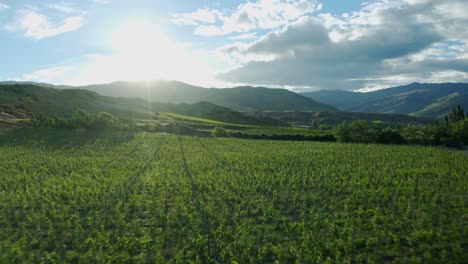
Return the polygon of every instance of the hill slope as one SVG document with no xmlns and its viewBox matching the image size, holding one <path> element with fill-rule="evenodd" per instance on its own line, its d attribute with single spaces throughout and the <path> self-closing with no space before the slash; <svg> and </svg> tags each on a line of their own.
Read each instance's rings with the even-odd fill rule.
<svg viewBox="0 0 468 264">
<path fill-rule="evenodd" d="M 293 92 L 283 89 L 273 89 L 257 87 L 239 87 L 222 89 L 214 88 L 204 88 L 174 81 L 154 81 L 150 82 L 119 82 L 108 84 L 84 86 L 79 88 L 93 91 L 106 96 L 114 96 L 132 98 L 144 98 L 155 102 L 176 103 L 185 103 L 208 102 L 233 109 L 239 111 L 337 111 L 334 107 L 322 104 Z"/>
<path fill-rule="evenodd" d="M 70 115 L 76 110 L 81 109 L 90 112 L 98 112 L 103 111 L 124 117 L 137 118 L 148 118 L 152 116 L 151 110 L 150 112 L 147 104 L 142 100 L 134 99 L 122 99 L 102 96 L 96 93 L 87 90 L 73 89 L 64 90 L 48 87 L 29 84 L 16 84 L 14 85 L 0 85 L 0 104 L 12 105 L 18 108 L 22 108 L 29 112 L 36 113 L 41 113 L 55 115 Z"/>
<path fill-rule="evenodd" d="M 156 103 L 146 101 L 142 99 L 122 98 L 103 96 L 91 91 L 80 89 L 58 89 L 50 87 L 28 84 L 4 84 L 0 86 L 0 105 L 7 105 L 17 109 L 21 109 L 29 113 L 43 113 L 51 115 L 70 116 L 76 111 L 80 109 L 93 113 L 102 112 L 108 112 L 121 117 L 140 119 L 150 119 L 154 117 L 156 112 L 172 112 L 197 117 L 232 123 L 247 124 L 267 124 L 269 125 L 281 123 L 279 121 L 245 116 L 240 113 L 227 108 L 208 103 L 182 104 Z"/>
<path fill-rule="evenodd" d="M 350 91 L 338 90 L 319 90 L 319 91 L 299 93 L 306 97 L 310 98 L 319 102 L 333 106 L 341 110 L 349 110 L 350 108 L 358 106 L 364 104 L 367 100 L 373 99 L 371 93 L 354 92 Z"/>
<path fill-rule="evenodd" d="M 457 104 L 461 105 L 464 109 L 468 109 L 468 84 L 464 83 L 420 84 L 422 83 L 415 83 L 407 85 L 374 91 L 375 92 L 364 93 L 344 91 L 322 91 L 303 93 L 301 94 L 323 103 L 331 105 L 344 111 L 380 113 L 395 114 L 406 114 L 418 116 L 424 116 L 439 117 L 445 115 Z"/>
</svg>

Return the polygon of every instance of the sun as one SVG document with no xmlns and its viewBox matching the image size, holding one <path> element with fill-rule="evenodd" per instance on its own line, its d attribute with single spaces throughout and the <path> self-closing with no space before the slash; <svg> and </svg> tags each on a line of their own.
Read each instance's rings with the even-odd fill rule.
<svg viewBox="0 0 468 264">
<path fill-rule="evenodd" d="M 212 83 L 215 79 L 214 75 L 217 70 L 216 64 L 209 60 L 209 54 L 205 51 L 193 47 L 192 43 L 179 41 L 174 40 L 168 32 L 162 29 L 157 23 L 146 20 L 134 20 L 115 27 L 108 32 L 107 51 L 105 54 L 93 54 L 89 55 L 91 62 L 84 67 L 84 72 L 80 75 L 86 77 L 85 79 L 94 83 L 107 83 L 117 81 L 139 81 L 162 80 L 175 80 L 202 85 L 205 83 Z"/>
<path fill-rule="evenodd" d="M 125 70 L 124 76 L 129 80 L 144 80 L 166 78 L 170 77 L 175 74 L 169 71 L 173 56 L 178 53 L 178 44 L 171 40 L 167 33 L 163 32 L 156 24 L 144 21 L 135 21 L 127 24 L 119 28 L 111 37 L 111 49 L 113 56 L 118 62 L 117 64 Z"/>
<path fill-rule="evenodd" d="M 149 22 L 141 21 L 136 22 L 132 22 L 118 28 L 115 32 L 111 34 L 111 47 L 115 52 L 122 53 L 131 53 L 134 55 L 141 55 L 139 54 L 149 55 L 154 54 L 161 55 L 162 52 L 157 52 L 163 50 L 170 50 L 172 47 L 170 38 L 167 33 L 163 32 L 157 25 Z"/>
</svg>

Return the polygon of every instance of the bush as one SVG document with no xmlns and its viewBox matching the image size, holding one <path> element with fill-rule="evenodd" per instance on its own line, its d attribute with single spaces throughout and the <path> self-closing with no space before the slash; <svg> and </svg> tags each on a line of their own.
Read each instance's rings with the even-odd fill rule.
<svg viewBox="0 0 468 264">
<path fill-rule="evenodd" d="M 464 145 L 468 145 L 468 118 L 466 118 L 466 119 L 458 121 L 459 122 L 452 123 L 448 131 L 449 136 L 452 140 L 453 142 L 457 142 L 457 144 L 456 144 L 458 148 L 463 148 Z"/>
<path fill-rule="evenodd" d="M 349 131 L 347 126 L 345 122 L 343 122 L 339 125 L 338 125 L 334 132 L 336 138 L 338 142 L 350 142 L 351 140 Z"/>
<path fill-rule="evenodd" d="M 229 135 L 227 131 L 222 127 L 215 127 L 211 133 L 212 136 L 215 137 L 229 137 Z"/>
<path fill-rule="evenodd" d="M 383 129 L 378 126 L 378 124 L 374 124 L 361 120 L 354 120 L 349 125 L 344 122 L 337 126 L 334 132 L 336 138 L 338 142 L 370 143 L 393 144 L 401 144 L 405 142 L 403 138 L 398 130 L 392 129 L 387 128 Z"/>
<path fill-rule="evenodd" d="M 116 117 L 109 113 L 103 112 L 98 113 L 97 115 L 85 112 L 80 110 L 75 113 L 71 118 L 65 118 L 54 116 L 47 116 L 43 114 L 38 114 L 32 119 L 31 124 L 34 127 L 61 128 L 70 128 L 91 130 L 114 129 L 133 129 L 134 125 L 131 121 L 127 120 L 122 120 Z"/>
</svg>

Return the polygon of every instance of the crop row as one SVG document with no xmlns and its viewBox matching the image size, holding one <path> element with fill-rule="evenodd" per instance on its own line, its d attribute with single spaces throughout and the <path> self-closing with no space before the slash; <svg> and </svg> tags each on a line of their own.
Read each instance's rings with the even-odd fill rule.
<svg viewBox="0 0 468 264">
<path fill-rule="evenodd" d="M 57 262 L 102 263 L 155 262 L 192 263 L 380 263 L 384 262 L 445 263 L 461 263 L 466 245 L 466 199 L 468 158 L 462 154 L 446 150 L 426 147 L 263 141 L 168 136 L 140 133 L 124 140 L 110 141 L 97 138 L 77 144 L 52 144 L 35 140 L 0 146 L 0 263 L 18 262 L 51 263 Z"/>
</svg>

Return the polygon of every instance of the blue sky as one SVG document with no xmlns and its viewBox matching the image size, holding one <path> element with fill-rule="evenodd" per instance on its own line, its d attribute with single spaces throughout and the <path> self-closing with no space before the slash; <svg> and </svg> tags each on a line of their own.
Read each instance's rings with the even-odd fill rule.
<svg viewBox="0 0 468 264">
<path fill-rule="evenodd" d="M 36 81 L 58 84 L 79 85 L 126 80 L 174 79 L 200 85 L 223 87 L 248 84 L 306 90 L 319 89 L 370 90 L 417 81 L 422 82 L 468 82 L 468 3 L 464 0 L 377 0 L 373 1 L 343 0 L 260 0 L 240 1 L 174 0 L 79 0 L 0 0 L 0 80 Z"/>
</svg>

